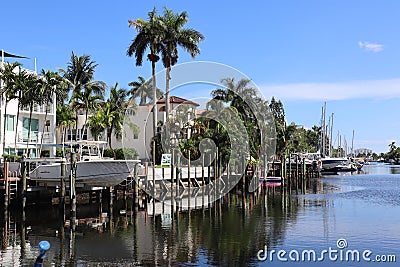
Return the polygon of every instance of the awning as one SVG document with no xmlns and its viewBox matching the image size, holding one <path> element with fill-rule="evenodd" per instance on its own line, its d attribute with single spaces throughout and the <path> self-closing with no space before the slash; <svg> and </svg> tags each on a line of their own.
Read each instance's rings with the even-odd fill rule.
<svg viewBox="0 0 400 267">
<path fill-rule="evenodd" d="M 4 55 L 4 57 L 13 58 L 24 58 L 28 59 L 28 57 L 15 55 L 7 52 L 3 51 Z M 2 54 L 1 56 L 3 56 Z"/>
</svg>

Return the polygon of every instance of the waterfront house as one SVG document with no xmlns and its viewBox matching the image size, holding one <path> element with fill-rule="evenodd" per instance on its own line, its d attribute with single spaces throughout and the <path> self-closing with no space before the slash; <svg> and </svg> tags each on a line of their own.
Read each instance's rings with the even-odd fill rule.
<svg viewBox="0 0 400 267">
<path fill-rule="evenodd" d="M 31 123 L 29 123 L 29 117 L 30 113 L 29 108 L 20 108 L 18 117 L 17 119 L 18 107 L 18 99 L 13 99 L 8 102 L 6 108 L 6 100 L 3 94 L 0 101 L 0 151 L 13 156 L 15 152 L 20 156 L 25 153 L 32 157 L 39 157 L 40 146 L 42 149 L 42 156 L 54 157 L 55 153 L 56 133 L 55 135 L 56 123 L 56 108 L 54 104 L 50 103 L 47 106 L 47 116 L 45 121 L 46 108 L 46 104 L 40 105 L 34 104 L 32 114 Z M 0 88 L 3 88 L 4 85 L 0 75 Z M 3 68 L 4 63 L 4 57 L 0 63 L 0 68 Z M 36 75 L 36 71 L 26 70 L 29 73 Z M 56 95 L 53 93 L 53 103 L 55 103 Z M 20 68 L 16 68 L 14 72 L 20 71 Z"/>
<path fill-rule="evenodd" d="M 125 113 L 125 125 L 122 140 L 116 140 L 114 133 L 112 136 L 112 140 L 113 148 L 135 148 L 139 158 L 143 160 L 149 160 L 151 157 L 151 140 L 153 136 L 153 105 L 149 102 L 148 104 L 136 106 L 136 109 L 128 109 Z M 196 109 L 199 105 L 198 103 L 176 96 L 170 96 L 170 102 L 171 114 L 170 119 L 174 118 L 174 126 L 181 128 L 189 121 L 196 116 Z M 83 132 L 85 119 L 85 111 L 81 109 L 78 112 L 76 129 L 73 127 L 67 131 L 67 135 L 63 137 L 61 132 L 57 130 L 57 142 L 61 144 L 63 140 L 68 141 L 72 141 L 76 139 L 92 140 L 96 139 L 92 135 L 89 128 Z M 167 120 L 165 112 L 165 98 L 157 100 L 157 118 L 159 126 L 165 124 L 166 120 Z M 190 135 L 189 131 L 183 136 L 174 135 L 170 137 L 173 141 L 177 141 Z M 98 136 L 98 140 L 106 141 L 106 130 Z M 137 131 L 132 130 L 128 125 L 136 125 Z"/>
</svg>

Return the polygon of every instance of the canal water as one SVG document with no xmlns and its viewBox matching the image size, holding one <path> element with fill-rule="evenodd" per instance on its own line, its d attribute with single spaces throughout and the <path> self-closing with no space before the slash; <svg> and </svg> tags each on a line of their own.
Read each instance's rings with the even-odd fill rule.
<svg viewBox="0 0 400 267">
<path fill-rule="evenodd" d="M 106 210 L 105 204 L 78 205 L 78 218 L 93 218 L 85 221 L 81 220 L 75 232 L 62 226 L 57 206 L 28 206 L 26 213 L 26 222 L 22 225 L 19 212 L 11 212 L 5 226 L 2 210 L 0 266 L 32 266 L 38 251 L 37 244 L 42 240 L 48 240 L 52 245 L 43 263 L 47 266 L 236 266 L 399 266 L 400 258 L 400 166 L 378 165 L 366 165 L 360 174 L 331 175 L 310 181 L 305 192 L 291 195 L 272 189 L 247 196 L 236 194 L 226 196 L 212 206 L 194 210 L 171 211 L 168 204 L 161 208 L 164 214 L 152 215 L 143 210 L 132 214 L 132 202 L 122 200 L 116 201 L 112 219 L 105 218 Z"/>
</svg>

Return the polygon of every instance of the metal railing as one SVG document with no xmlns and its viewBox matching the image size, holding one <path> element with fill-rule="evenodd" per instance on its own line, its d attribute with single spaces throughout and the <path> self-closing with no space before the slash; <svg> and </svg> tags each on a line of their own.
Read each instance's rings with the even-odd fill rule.
<svg viewBox="0 0 400 267">
<path fill-rule="evenodd" d="M 21 132 L 18 132 L 18 139 L 17 137 L 18 142 L 41 143 L 42 136 L 43 134 L 43 143 L 53 143 L 53 133 L 49 132 L 45 132 L 33 131 L 30 132 L 29 141 L 28 138 L 28 132 L 22 131 L 24 132 L 19 131 Z"/>
<path fill-rule="evenodd" d="M 40 105 L 34 104 L 33 108 L 33 112 L 36 113 L 46 113 L 46 105 Z M 51 113 L 53 107 L 52 105 L 54 104 L 49 103 L 47 107 L 47 112 L 50 113 Z M 21 109 L 21 111 L 28 112 L 30 112 L 29 107 L 25 107 Z"/>
</svg>

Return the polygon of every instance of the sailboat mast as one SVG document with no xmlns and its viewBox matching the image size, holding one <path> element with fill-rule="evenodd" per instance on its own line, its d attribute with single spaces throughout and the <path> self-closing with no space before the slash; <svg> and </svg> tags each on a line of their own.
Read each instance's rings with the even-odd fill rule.
<svg viewBox="0 0 400 267">
<path fill-rule="evenodd" d="M 333 128 L 334 118 L 334 114 L 333 112 L 331 116 L 332 118 L 331 122 L 330 137 L 331 142 L 330 147 L 330 156 L 332 156 L 333 148 Z"/>
<path fill-rule="evenodd" d="M 320 134 L 320 153 L 323 154 L 323 141 L 324 137 L 323 139 L 324 133 L 324 126 L 323 124 L 324 110 L 322 106 L 321 115 L 321 119 L 320 126 L 321 124 L 320 131 L 321 131 Z"/>
<path fill-rule="evenodd" d="M 327 142 L 326 137 L 326 102 L 324 102 L 324 153 L 326 156 L 326 140 Z"/>
<path fill-rule="evenodd" d="M 328 119 L 327 132 L 327 143 L 328 147 L 327 148 L 327 153 L 329 157 L 330 155 L 330 150 L 331 144 L 331 140 L 329 139 L 330 135 L 331 122 L 331 118 L 330 115 Z"/>
<path fill-rule="evenodd" d="M 337 157 L 340 157 L 340 148 L 341 150 L 340 145 L 340 132 L 338 129 L 337 142 Z"/>
<path fill-rule="evenodd" d="M 352 139 L 351 152 L 351 156 L 354 157 L 355 157 L 354 152 L 353 148 L 354 150 L 354 140 L 355 132 L 353 128 Z"/>
<path fill-rule="evenodd" d="M 321 131 L 322 131 L 321 136 L 321 152 L 324 156 L 326 153 L 326 102 L 325 102 L 323 107 L 322 108 L 322 115 L 321 122 L 322 120 Z"/>
</svg>

